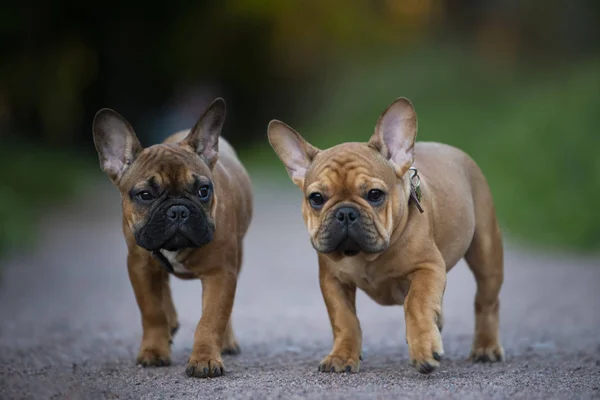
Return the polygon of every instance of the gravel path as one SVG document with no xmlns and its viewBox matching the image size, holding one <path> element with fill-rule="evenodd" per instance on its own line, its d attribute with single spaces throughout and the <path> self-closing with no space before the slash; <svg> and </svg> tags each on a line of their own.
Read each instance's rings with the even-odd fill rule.
<svg viewBox="0 0 600 400">
<path fill-rule="evenodd" d="M 125 270 L 125 247 L 120 228 L 119 195 L 106 182 L 89 191 L 87 196 L 44 219 L 40 228 L 40 241 L 31 253 L 4 261 L 0 291 L 0 399 L 60 399 L 267 398 L 574 398 L 600 398 L 600 259 L 558 254 L 540 254 L 509 248 L 506 253 L 506 278 L 501 297 L 501 336 L 508 360 L 500 365 L 474 365 L 466 360 L 472 341 L 474 280 L 463 263 L 450 272 L 444 304 L 446 322 L 443 336 L 446 355 L 441 368 L 431 376 L 420 375 L 409 365 L 402 308 L 378 306 L 360 292 L 358 310 L 364 333 L 364 360 L 359 374 L 318 374 L 316 365 L 331 348 L 331 330 L 318 286 L 316 257 L 309 243 L 299 210 L 300 194 L 289 184 L 276 191 L 273 186 L 257 186 L 255 219 L 246 242 L 246 257 L 234 309 L 234 327 L 244 353 L 224 358 L 228 375 L 219 379 L 202 380 L 187 378 L 183 370 L 192 345 L 193 331 L 200 315 L 201 289 L 199 281 L 174 281 L 173 290 L 182 325 L 173 345 L 173 366 L 159 369 L 142 369 L 133 365 L 141 336 L 140 317 Z"/>
</svg>

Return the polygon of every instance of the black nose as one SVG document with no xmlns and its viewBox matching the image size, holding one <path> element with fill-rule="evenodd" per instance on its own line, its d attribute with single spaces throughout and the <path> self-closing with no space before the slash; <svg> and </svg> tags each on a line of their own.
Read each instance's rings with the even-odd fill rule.
<svg viewBox="0 0 600 400">
<path fill-rule="evenodd" d="M 357 220 L 359 216 L 359 211 L 352 207 L 341 207 L 336 211 L 335 215 L 338 221 L 343 224 L 347 225 L 351 225 Z"/>
<path fill-rule="evenodd" d="M 167 209 L 166 214 L 168 219 L 172 221 L 173 222 L 184 222 L 189 217 L 190 213 L 189 209 L 186 207 L 182 205 L 174 205 Z"/>
</svg>

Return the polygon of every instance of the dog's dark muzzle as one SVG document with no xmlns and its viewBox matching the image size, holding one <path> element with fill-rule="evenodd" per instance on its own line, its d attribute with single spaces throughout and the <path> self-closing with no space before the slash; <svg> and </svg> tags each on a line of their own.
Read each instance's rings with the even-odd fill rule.
<svg viewBox="0 0 600 400">
<path fill-rule="evenodd" d="M 360 213 L 355 207 L 342 206 L 335 211 L 335 223 L 337 226 L 338 236 L 340 240 L 339 244 L 336 246 L 335 251 L 339 252 L 347 256 L 353 256 L 359 253 L 362 250 L 357 242 L 353 237 L 358 233 L 357 228 L 360 224 Z"/>
<path fill-rule="evenodd" d="M 151 251 L 161 249 L 173 251 L 189 247 L 200 247 L 212 241 L 214 234 L 214 226 L 210 221 L 204 210 L 187 199 L 174 199 L 165 201 L 161 204 L 156 206 L 146 224 L 134 233 L 139 246 Z"/>
<path fill-rule="evenodd" d="M 355 206 L 348 204 L 342 204 L 338 208 L 331 211 L 323 222 L 319 235 L 313 241 L 313 245 L 318 252 L 325 253 L 337 253 L 347 256 L 354 256 L 361 252 L 370 253 L 376 253 L 381 252 L 384 248 L 372 221 Z"/>
<path fill-rule="evenodd" d="M 325 221 L 318 239 L 317 243 L 313 243 L 318 251 L 324 253 L 329 253 L 338 252 L 347 256 L 352 256 L 357 254 L 362 250 L 360 245 L 362 228 L 361 227 L 361 218 L 360 211 L 356 208 L 352 206 L 344 205 L 332 211 Z"/>
</svg>

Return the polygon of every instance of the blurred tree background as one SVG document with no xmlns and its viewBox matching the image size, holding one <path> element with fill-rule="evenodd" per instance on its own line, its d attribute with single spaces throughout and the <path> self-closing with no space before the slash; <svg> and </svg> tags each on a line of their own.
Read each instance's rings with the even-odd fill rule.
<svg viewBox="0 0 600 400">
<path fill-rule="evenodd" d="M 114 108 L 131 122 L 144 144 L 156 143 L 174 130 L 192 126 L 204 108 L 217 95 L 226 98 L 229 116 L 224 133 L 252 170 L 270 169 L 283 186 L 287 175 L 266 143 L 266 125 L 271 118 L 281 119 L 295 127 L 317 146 L 331 146 L 342 141 L 367 140 L 381 111 L 398 95 L 412 98 L 419 116 L 419 139 L 442 141 L 466 149 L 479 163 L 490 182 L 504 228 L 510 237 L 533 244 L 594 251 L 600 248 L 600 215 L 595 208 L 600 202 L 600 134 L 595 124 L 600 110 L 600 3 L 596 0 L 427 0 L 285 1 L 277 0 L 181 1 L 138 4 L 112 1 L 93 3 L 54 0 L 21 2 L 2 7 L 0 22 L 0 249 L 9 249 L 31 236 L 36 219 L 47 206 L 65 201 L 92 179 L 100 177 L 91 138 L 91 122 L 96 111 L 103 107 Z"/>
</svg>

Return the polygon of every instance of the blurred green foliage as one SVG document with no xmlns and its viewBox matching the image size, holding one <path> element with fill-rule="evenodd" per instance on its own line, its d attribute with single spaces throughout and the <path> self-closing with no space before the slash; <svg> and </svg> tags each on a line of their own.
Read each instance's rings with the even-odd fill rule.
<svg viewBox="0 0 600 400">
<path fill-rule="evenodd" d="M 594 210 L 600 202 L 600 138 L 597 127 L 597 117 L 600 107 L 600 58 L 560 66 L 542 76 L 537 68 L 524 66 L 510 73 L 456 50 L 434 49 L 412 55 L 408 58 L 383 59 L 379 57 L 367 58 L 341 74 L 335 83 L 322 89 L 319 94 L 325 101 L 308 110 L 306 118 L 284 121 L 295 128 L 317 147 L 324 148 L 348 141 L 367 141 L 381 112 L 397 97 L 404 96 L 413 100 L 419 119 L 418 140 L 444 142 L 463 149 L 477 161 L 487 177 L 495 199 L 497 210 L 506 234 L 510 237 L 541 245 L 584 250 L 600 249 L 600 214 Z M 263 144 L 241 154 L 248 163 L 280 164 L 268 145 Z M 285 177 L 284 167 L 279 165 L 279 177 Z"/>
<path fill-rule="evenodd" d="M 144 144 L 159 137 L 163 130 L 184 128 L 184 121 L 216 96 L 224 96 L 229 106 L 225 134 L 252 169 L 274 171 L 282 178 L 286 175 L 266 141 L 266 124 L 275 117 L 292 125 L 321 148 L 350 140 L 367 140 L 380 113 L 397 96 L 407 96 L 414 102 L 419 116 L 419 140 L 434 140 L 452 144 L 472 154 L 490 181 L 500 216 L 509 235 L 527 242 L 580 249 L 600 249 L 600 214 L 593 211 L 600 197 L 599 157 L 592 153 L 600 147 L 594 119 L 599 109 L 600 2 L 596 0 L 515 1 L 495 0 L 385 0 L 327 1 L 233 0 L 221 3 L 204 0 L 148 3 L 142 8 L 130 2 L 109 0 L 101 4 L 58 0 L 50 2 L 17 3 L 0 13 L 0 226 L 0 251 L 21 242 L 34 231 L 33 224 L 47 206 L 65 201 L 77 190 L 95 156 L 91 140 L 91 120 L 100 107 L 113 107 L 130 121 Z"/>
<path fill-rule="evenodd" d="M 7 251 L 26 248 L 26 244 L 35 238 L 35 226 L 43 212 L 59 205 L 71 197 L 77 190 L 85 184 L 85 179 L 90 176 L 91 166 L 89 160 L 77 155 L 71 151 L 66 150 L 60 151 L 46 149 L 27 142 L 20 142 L 18 145 L 14 143 L 0 147 L 0 253 Z M 21 149 L 15 152 L 15 148 Z"/>
</svg>

